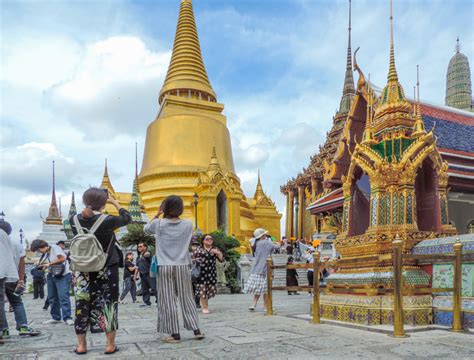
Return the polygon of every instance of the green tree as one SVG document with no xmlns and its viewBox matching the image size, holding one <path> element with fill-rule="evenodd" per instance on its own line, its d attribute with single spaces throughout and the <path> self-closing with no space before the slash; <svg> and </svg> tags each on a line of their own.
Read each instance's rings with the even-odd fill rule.
<svg viewBox="0 0 474 360">
<path fill-rule="evenodd" d="M 230 289 L 232 293 L 236 293 L 240 292 L 241 288 L 240 284 L 237 280 L 238 262 L 240 258 L 240 254 L 234 249 L 240 246 L 240 242 L 236 239 L 228 235 L 222 230 L 218 230 L 210 233 L 214 240 L 214 244 L 223 254 L 225 259 L 229 265 L 225 273 L 228 283 L 227 285 Z"/>
<path fill-rule="evenodd" d="M 149 249 L 155 246 L 155 236 L 144 233 L 144 225 L 139 223 L 132 223 L 127 226 L 127 233 L 120 239 L 120 243 L 122 247 L 126 248 L 130 246 L 135 246 L 142 242 L 148 245 Z"/>
</svg>

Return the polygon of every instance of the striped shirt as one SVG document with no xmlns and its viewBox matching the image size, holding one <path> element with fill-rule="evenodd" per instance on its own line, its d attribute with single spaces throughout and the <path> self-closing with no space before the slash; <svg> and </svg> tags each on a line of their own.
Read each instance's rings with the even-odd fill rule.
<svg viewBox="0 0 474 360">
<path fill-rule="evenodd" d="M 157 261 L 159 266 L 179 265 L 191 265 L 191 259 L 189 250 L 193 229 L 193 225 L 191 221 L 181 219 L 171 220 L 164 218 L 166 219 L 153 219 L 152 221 L 145 225 L 144 230 L 146 233 L 155 235 L 156 243 L 156 253 Z"/>
</svg>

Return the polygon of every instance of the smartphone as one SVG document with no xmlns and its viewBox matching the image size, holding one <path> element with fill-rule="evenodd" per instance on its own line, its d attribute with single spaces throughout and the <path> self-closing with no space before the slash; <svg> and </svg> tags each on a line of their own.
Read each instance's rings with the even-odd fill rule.
<svg viewBox="0 0 474 360">
<path fill-rule="evenodd" d="M 107 198 L 109 196 L 108 189 L 107 188 L 103 188 L 105 189 L 101 189 L 107 194 Z"/>
</svg>

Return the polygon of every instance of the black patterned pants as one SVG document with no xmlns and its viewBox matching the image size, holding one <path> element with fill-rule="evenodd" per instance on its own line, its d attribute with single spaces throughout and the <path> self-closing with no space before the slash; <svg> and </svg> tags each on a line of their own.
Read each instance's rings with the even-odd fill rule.
<svg viewBox="0 0 474 360">
<path fill-rule="evenodd" d="M 103 271 L 87 273 L 76 273 L 75 290 L 76 307 L 75 316 L 75 330 L 76 334 L 85 334 L 90 326 L 91 333 L 110 332 L 114 331 L 118 329 L 118 310 L 119 288 L 119 271 L 118 266 L 105 267 Z"/>
</svg>

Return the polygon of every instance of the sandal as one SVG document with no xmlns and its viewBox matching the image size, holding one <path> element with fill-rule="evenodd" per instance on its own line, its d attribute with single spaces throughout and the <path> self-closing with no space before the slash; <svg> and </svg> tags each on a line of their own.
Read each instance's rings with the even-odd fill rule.
<svg viewBox="0 0 474 360">
<path fill-rule="evenodd" d="M 113 351 L 105 351 L 104 354 L 106 355 L 110 355 L 114 354 L 119 351 L 119 348 L 117 347 L 115 347 Z"/>
<path fill-rule="evenodd" d="M 204 314 L 208 314 L 211 312 L 207 309 L 202 309 L 202 313 Z"/>
<path fill-rule="evenodd" d="M 83 355 L 87 354 L 87 350 L 85 351 L 79 352 L 76 347 L 73 351 L 76 355 Z"/>
<path fill-rule="evenodd" d="M 200 340 L 204 339 L 205 335 L 202 333 L 201 333 L 199 329 L 195 330 L 194 331 L 195 338 L 196 340 Z"/>
<path fill-rule="evenodd" d="M 168 343 L 177 343 L 181 341 L 180 335 L 178 334 L 171 334 L 171 335 L 164 338 L 163 341 L 163 342 Z"/>
</svg>

